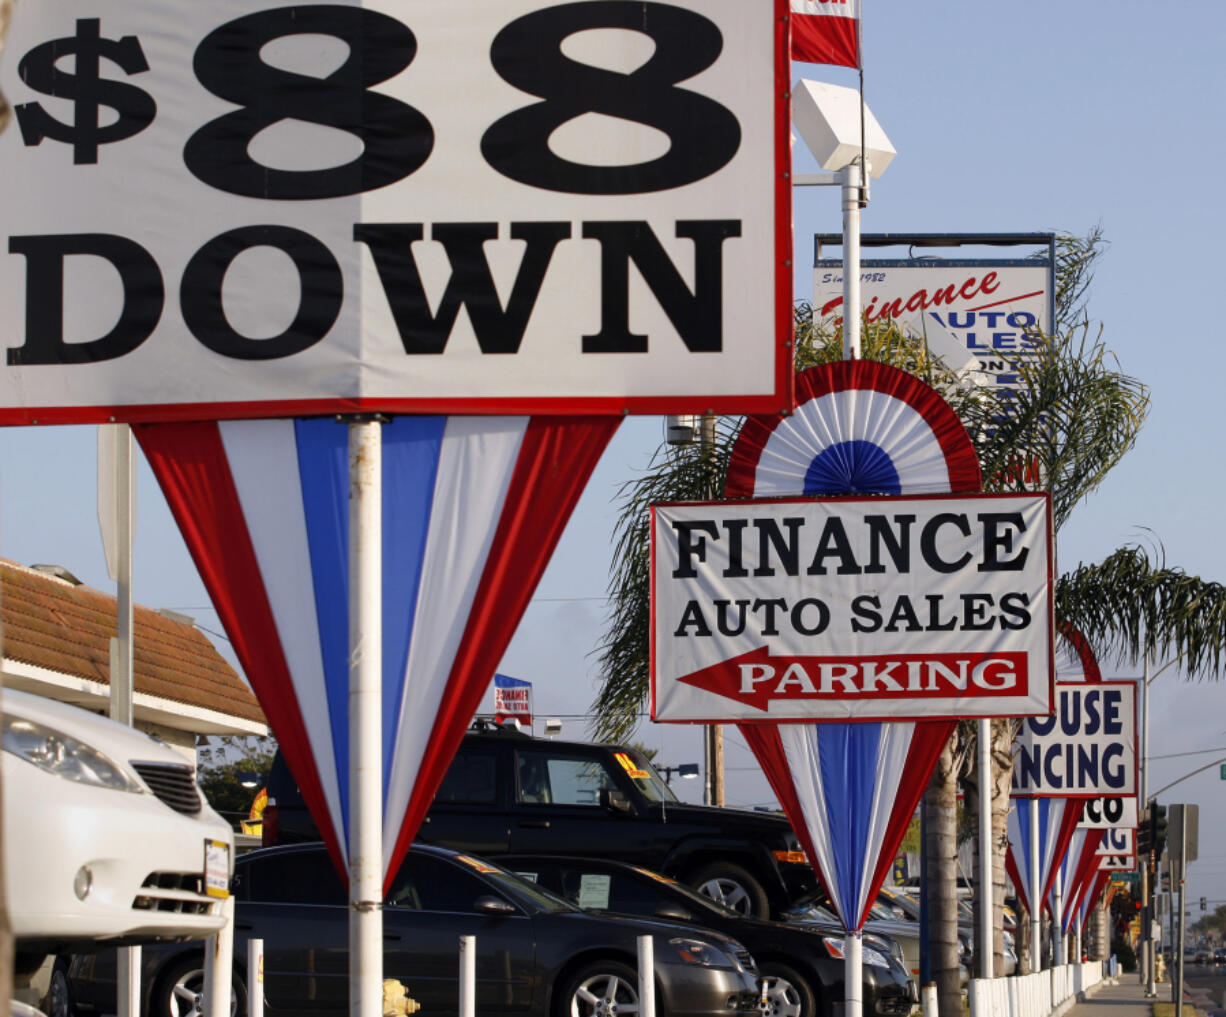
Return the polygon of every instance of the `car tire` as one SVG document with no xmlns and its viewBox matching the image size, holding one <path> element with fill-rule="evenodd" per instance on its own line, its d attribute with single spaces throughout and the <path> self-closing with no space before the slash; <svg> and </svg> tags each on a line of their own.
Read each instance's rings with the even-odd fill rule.
<svg viewBox="0 0 1226 1017">
<path fill-rule="evenodd" d="M 770 918 L 770 904 L 765 889 L 757 879 L 742 867 L 726 862 L 713 862 L 696 869 L 686 881 L 693 889 L 743 915 L 759 918 Z"/>
<path fill-rule="evenodd" d="M 817 1001 L 809 982 L 794 969 L 783 963 L 767 961 L 760 964 L 759 969 L 762 985 L 759 997 L 759 1011 L 763 1017 L 817 1017 Z"/>
<path fill-rule="evenodd" d="M 577 969 L 560 982 L 554 996 L 553 1017 L 614 1017 L 618 1011 L 641 1012 L 638 989 L 638 975 L 634 969 L 623 963 L 612 959 L 590 962 Z M 657 1004 L 657 1013 L 662 1012 Z"/>
<path fill-rule="evenodd" d="M 203 1017 L 202 996 L 204 981 L 204 961 L 201 955 L 189 956 L 181 957 L 167 966 L 157 977 L 151 999 L 148 1017 Z M 247 1012 L 247 997 L 245 987 L 239 974 L 236 970 L 232 975 L 230 1015 L 236 1017 Z"/>
<path fill-rule="evenodd" d="M 62 958 L 58 958 L 53 965 L 44 1006 L 46 1017 L 73 1017 L 75 1011 L 68 974 L 68 962 Z"/>
</svg>

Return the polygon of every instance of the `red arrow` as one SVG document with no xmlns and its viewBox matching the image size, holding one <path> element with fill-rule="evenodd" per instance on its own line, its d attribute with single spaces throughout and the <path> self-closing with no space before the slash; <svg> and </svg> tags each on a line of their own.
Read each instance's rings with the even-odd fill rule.
<svg viewBox="0 0 1226 1017">
<path fill-rule="evenodd" d="M 771 667 L 769 649 L 766 645 L 676 679 L 680 682 L 720 695 L 764 712 L 768 710 L 771 699 L 775 698 L 770 687 L 759 689 L 755 686 L 751 692 L 741 692 L 742 676 L 742 665 Z"/>
</svg>

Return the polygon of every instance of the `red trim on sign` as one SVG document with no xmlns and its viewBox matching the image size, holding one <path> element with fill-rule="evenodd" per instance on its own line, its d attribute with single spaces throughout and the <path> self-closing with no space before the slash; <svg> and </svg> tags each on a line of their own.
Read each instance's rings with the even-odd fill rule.
<svg viewBox="0 0 1226 1017">
<path fill-rule="evenodd" d="M 595 417 L 569 418 L 534 417 L 528 425 L 468 621 L 418 771 L 416 782 L 390 858 L 385 859 L 385 892 L 417 832 L 471 720 L 497 668 L 571 514 L 597 462 L 620 423 L 620 418 Z"/>
<path fill-rule="evenodd" d="M 890 365 L 866 360 L 832 362 L 807 369 L 796 377 L 796 394 L 798 406 L 830 394 L 856 389 L 878 392 L 892 396 L 915 410 L 932 430 L 945 456 L 951 493 L 979 492 L 982 486 L 982 476 L 977 454 L 961 420 L 937 391 L 916 377 Z M 749 416 L 744 422 L 731 452 L 725 491 L 726 498 L 743 499 L 755 497 L 757 463 L 769 438 L 788 418 L 776 416 Z"/>
<path fill-rule="evenodd" d="M 1103 677 L 1095 655 L 1084 635 L 1070 624 L 1064 621 L 1056 621 L 1056 632 L 1069 643 L 1077 654 L 1083 669 L 1083 680 L 1092 683 L 1103 683 Z"/>
<path fill-rule="evenodd" d="M 139 424 L 132 429 L 153 471 L 247 677 L 341 876 L 346 882 L 348 875 L 330 815 L 267 593 L 216 422 Z"/>
</svg>

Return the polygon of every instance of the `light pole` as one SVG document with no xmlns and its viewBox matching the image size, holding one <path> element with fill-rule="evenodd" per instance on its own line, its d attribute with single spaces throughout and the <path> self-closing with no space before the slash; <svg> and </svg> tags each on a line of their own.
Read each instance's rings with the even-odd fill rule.
<svg viewBox="0 0 1226 1017">
<path fill-rule="evenodd" d="M 856 90 L 800 78 L 792 90 L 792 123 L 823 170 L 830 171 L 822 174 L 793 174 L 793 185 L 839 185 L 842 189 L 843 237 L 843 355 L 847 360 L 860 358 L 860 208 L 868 202 L 868 177 L 881 175 L 897 153 Z M 844 939 L 845 978 L 844 1017 L 862 1017 L 862 944 L 860 927 L 849 914 L 844 916 L 846 935 Z"/>
</svg>

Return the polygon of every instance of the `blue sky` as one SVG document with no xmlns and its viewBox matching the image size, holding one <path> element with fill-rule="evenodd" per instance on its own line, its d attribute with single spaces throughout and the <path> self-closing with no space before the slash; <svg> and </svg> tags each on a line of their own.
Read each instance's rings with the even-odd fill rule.
<svg viewBox="0 0 1226 1017">
<path fill-rule="evenodd" d="M 1220 248 L 1226 225 L 1221 186 L 1226 150 L 1222 126 L 1226 76 L 1220 57 L 1226 14 L 1218 2 L 1191 0 L 1177 7 L 1143 2 L 1036 4 L 949 0 L 941 4 L 864 0 L 865 97 L 898 152 L 862 217 L 865 232 L 1085 231 L 1100 224 L 1110 245 L 1097 267 L 1088 312 L 1123 369 L 1148 384 L 1154 403 L 1136 448 L 1076 512 L 1058 539 L 1059 566 L 1066 570 L 1130 542 L 1160 543 L 1168 561 L 1206 579 L 1224 581 L 1222 411 L 1226 348 L 1220 336 L 1223 294 Z M 627 420 L 603 459 L 503 663 L 502 671 L 533 682 L 538 716 L 584 715 L 595 693 L 593 650 L 601 635 L 615 489 L 646 463 L 663 430 L 659 417 Z M 90 428 L 0 429 L 0 554 L 17 562 L 58 562 L 98 589 L 114 589 L 105 572 L 95 516 L 94 430 Z M 1155 789 L 1225 753 L 1159 758 L 1226 746 L 1226 684 L 1185 681 L 1172 669 L 1152 686 L 1150 789 Z M 139 602 L 182 610 L 216 633 L 220 628 L 151 476 L 142 466 L 135 579 Z M 1163 799 L 1201 803 L 1201 860 L 1191 867 L 1189 895 L 1226 902 L 1226 785 L 1216 767 L 1168 792 Z M 807 298 L 812 290 L 812 234 L 841 229 L 836 191 L 815 187 L 796 198 L 796 297 Z M 734 742 L 727 751 L 731 800 L 764 805 L 773 801 L 745 748 Z M 694 730 L 644 725 L 640 738 L 670 764 L 701 759 Z M 793 74 L 850 86 L 855 74 L 844 69 L 794 64 Z M 584 721 L 566 719 L 566 736 L 583 735 Z M 1104 661 L 1107 674 L 1134 673 Z"/>
</svg>

